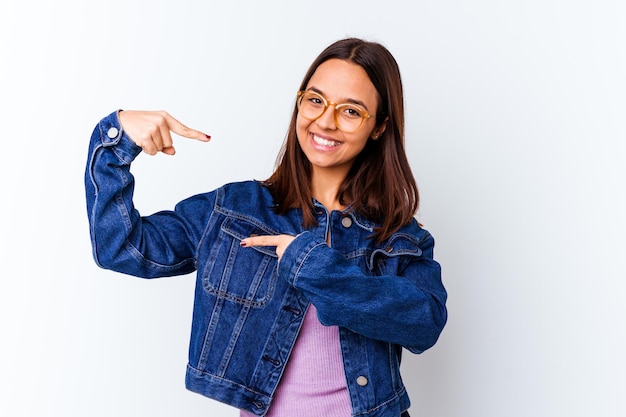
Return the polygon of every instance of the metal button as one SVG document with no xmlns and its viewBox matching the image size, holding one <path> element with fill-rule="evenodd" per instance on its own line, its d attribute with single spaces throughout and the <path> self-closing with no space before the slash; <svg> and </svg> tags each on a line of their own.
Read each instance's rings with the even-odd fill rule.
<svg viewBox="0 0 626 417">
<path fill-rule="evenodd" d="M 364 376 L 359 376 L 356 381 L 359 386 L 366 386 L 368 383 L 368 379 Z"/>
<path fill-rule="evenodd" d="M 108 130 L 107 135 L 110 139 L 113 139 L 117 137 L 119 133 L 119 131 L 116 127 L 112 127 Z"/>
<path fill-rule="evenodd" d="M 352 223 L 352 219 L 349 217 L 343 217 L 341 221 L 343 227 L 347 228 L 351 227 Z"/>
</svg>

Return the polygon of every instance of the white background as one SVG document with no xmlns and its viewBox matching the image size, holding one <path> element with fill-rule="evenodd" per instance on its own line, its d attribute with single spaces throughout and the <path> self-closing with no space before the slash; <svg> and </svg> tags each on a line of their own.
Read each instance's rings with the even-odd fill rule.
<svg viewBox="0 0 626 417">
<path fill-rule="evenodd" d="M 211 144 L 177 140 L 177 156 L 140 157 L 133 168 L 138 181 L 136 204 L 144 214 L 169 207 L 182 198 L 236 180 L 268 177 L 287 128 L 295 91 L 310 62 L 329 43 L 347 35 L 383 42 L 398 59 L 406 88 L 407 148 L 423 198 L 419 218 L 436 238 L 436 257 L 442 264 L 449 297 L 449 321 L 436 347 L 420 356 L 406 354 L 403 371 L 413 403 L 412 415 L 433 417 L 624 416 L 626 384 L 625 222 L 626 3 L 606 0 L 446 1 L 251 1 L 243 2 L 112 0 L 104 2 L 3 0 L 0 10 L 0 73 L 1 169 L 0 416 L 237 416 L 237 411 L 183 389 L 193 294 L 194 276 L 148 281 L 98 269 L 92 261 L 83 188 L 83 173 L 89 137 L 98 120 L 116 109 L 166 109 L 185 123 L 213 135 Z"/>
</svg>

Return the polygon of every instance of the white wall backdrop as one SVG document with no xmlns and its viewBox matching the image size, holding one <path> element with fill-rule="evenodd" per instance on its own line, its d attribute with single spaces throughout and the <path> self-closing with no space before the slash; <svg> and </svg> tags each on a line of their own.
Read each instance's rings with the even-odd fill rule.
<svg viewBox="0 0 626 417">
<path fill-rule="evenodd" d="M 138 181 L 136 204 L 145 213 L 170 207 L 181 198 L 236 180 L 268 177 L 286 130 L 295 91 L 311 60 L 331 41 L 352 35 L 382 42 L 397 56 L 406 88 L 408 152 L 424 199 L 418 216 L 437 239 L 436 257 L 442 263 L 449 296 L 449 322 L 437 346 L 420 356 L 405 355 L 404 374 L 413 402 L 412 415 L 433 417 L 624 416 L 626 383 L 625 183 L 626 175 L 626 3 L 618 0 L 431 1 L 220 1 L 111 0 L 104 2 L 3 0 L 0 9 L 1 230 L 0 353 L 0 416 L 237 416 L 237 411 L 183 389 L 193 292 L 193 276 L 146 281 L 98 269 L 91 258 L 83 188 L 83 174 L 89 135 L 100 118 L 117 109 L 166 109 L 187 124 L 212 134 L 211 144 L 177 141 L 177 156 L 140 157 L 133 169 Z M 252 110 L 242 105 L 251 94 L 255 96 Z M 267 105 L 258 107 L 258 96 L 267 96 Z"/>
</svg>

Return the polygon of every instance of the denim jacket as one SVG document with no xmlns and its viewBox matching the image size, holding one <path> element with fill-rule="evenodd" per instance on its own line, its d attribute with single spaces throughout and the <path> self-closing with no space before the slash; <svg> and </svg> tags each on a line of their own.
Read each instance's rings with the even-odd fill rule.
<svg viewBox="0 0 626 417">
<path fill-rule="evenodd" d="M 399 372 L 402 347 L 418 354 L 434 345 L 446 322 L 446 292 L 442 284 L 439 264 L 433 260 L 433 237 L 413 220 L 380 245 L 370 238 L 376 225 L 358 213 L 329 211 L 315 201 L 318 226 L 304 230 L 299 208 L 278 216 L 272 209 L 274 202 L 267 189 L 254 181 L 227 184 L 213 191 L 191 197 L 177 204 L 174 209 L 142 217 L 132 204 L 134 182 L 129 165 L 141 151 L 123 132 L 116 112 L 99 121 L 91 138 L 85 177 L 87 206 L 94 260 L 101 267 L 145 278 L 164 277 L 197 272 L 186 387 L 190 390 L 260 416 L 266 413 L 293 347 L 309 303 L 315 304 L 321 324 L 339 326 L 340 344 L 348 390 L 354 416 L 397 417 L 411 405 Z M 266 234 L 289 234 L 297 236 L 285 251 L 279 263 L 274 247 L 240 247 L 240 240 L 246 237 Z"/>
</svg>

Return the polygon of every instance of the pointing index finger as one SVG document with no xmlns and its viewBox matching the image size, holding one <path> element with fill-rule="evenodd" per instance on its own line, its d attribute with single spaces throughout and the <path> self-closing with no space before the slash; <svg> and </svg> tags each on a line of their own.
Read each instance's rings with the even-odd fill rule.
<svg viewBox="0 0 626 417">
<path fill-rule="evenodd" d="M 242 240 L 240 244 L 243 246 L 278 246 L 281 241 L 279 235 L 259 235 L 255 236 L 251 236 Z"/>
<path fill-rule="evenodd" d="M 202 132 L 188 127 L 176 119 L 168 113 L 164 112 L 163 116 L 167 123 L 170 130 L 176 134 L 183 137 L 203 141 L 209 141 L 212 137 Z"/>
</svg>

